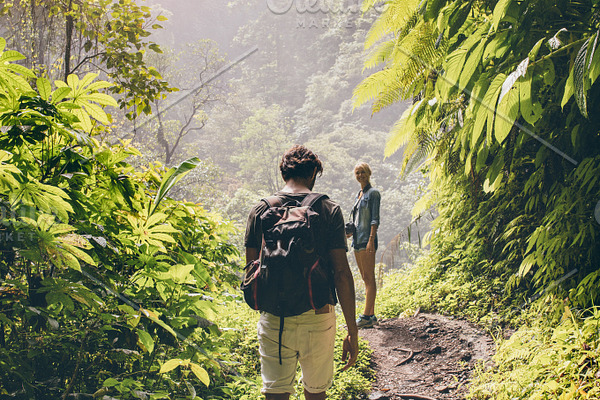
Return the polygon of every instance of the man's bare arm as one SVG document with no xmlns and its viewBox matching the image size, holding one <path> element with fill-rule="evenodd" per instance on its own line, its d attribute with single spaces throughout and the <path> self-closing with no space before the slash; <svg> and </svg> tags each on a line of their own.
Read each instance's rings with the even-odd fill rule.
<svg viewBox="0 0 600 400">
<path fill-rule="evenodd" d="M 246 263 L 256 260 L 259 258 L 259 249 L 255 248 L 248 248 L 247 246 L 246 251 Z"/>
<path fill-rule="evenodd" d="M 343 348 L 343 360 L 349 359 L 343 369 L 344 371 L 355 363 L 358 356 L 358 329 L 356 323 L 356 319 L 355 290 L 353 277 L 348 262 L 345 249 L 332 249 L 329 254 L 334 268 L 335 276 L 335 285 L 337 294 L 343 313 L 347 327 L 348 335 L 344 341 Z"/>
</svg>

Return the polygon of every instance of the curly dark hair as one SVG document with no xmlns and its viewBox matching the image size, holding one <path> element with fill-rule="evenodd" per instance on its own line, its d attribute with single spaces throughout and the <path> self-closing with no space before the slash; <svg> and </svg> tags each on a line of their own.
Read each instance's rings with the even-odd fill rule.
<svg viewBox="0 0 600 400">
<path fill-rule="evenodd" d="M 292 178 L 299 178 L 310 179 L 315 171 L 320 175 L 322 173 L 323 169 L 322 163 L 316 154 L 302 145 L 295 145 L 283 154 L 280 164 L 280 171 L 285 182 Z"/>
</svg>

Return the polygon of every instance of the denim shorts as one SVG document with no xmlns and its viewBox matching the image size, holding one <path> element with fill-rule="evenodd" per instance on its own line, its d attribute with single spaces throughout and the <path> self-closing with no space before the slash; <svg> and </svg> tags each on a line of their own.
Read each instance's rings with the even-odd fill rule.
<svg viewBox="0 0 600 400">
<path fill-rule="evenodd" d="M 365 250 L 367 246 L 367 243 L 366 243 L 355 245 L 353 242 L 352 246 L 354 249 L 354 251 L 358 251 Z M 379 249 L 378 248 L 378 241 L 376 237 L 374 243 L 375 250 Z"/>
<path fill-rule="evenodd" d="M 324 392 L 332 386 L 334 367 L 333 361 L 336 329 L 336 315 L 332 305 L 328 313 L 317 314 L 313 309 L 299 316 L 285 317 L 281 351 L 281 366 L 279 362 L 279 330 L 280 318 L 262 311 L 258 325 L 258 334 L 261 371 L 263 383 L 262 394 L 294 393 L 294 387 L 297 365 L 299 361 L 302 371 L 302 384 L 308 393 L 319 393 Z"/>
</svg>

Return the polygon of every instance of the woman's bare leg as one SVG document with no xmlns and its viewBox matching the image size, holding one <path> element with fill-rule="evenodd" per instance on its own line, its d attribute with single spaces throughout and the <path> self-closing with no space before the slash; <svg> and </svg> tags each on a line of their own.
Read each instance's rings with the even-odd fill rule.
<svg viewBox="0 0 600 400">
<path fill-rule="evenodd" d="M 361 276 L 365 285 L 365 305 L 363 315 L 374 315 L 375 303 L 377 290 L 376 286 L 375 269 L 375 253 L 368 253 L 366 250 L 354 251 L 355 256 Z"/>
</svg>

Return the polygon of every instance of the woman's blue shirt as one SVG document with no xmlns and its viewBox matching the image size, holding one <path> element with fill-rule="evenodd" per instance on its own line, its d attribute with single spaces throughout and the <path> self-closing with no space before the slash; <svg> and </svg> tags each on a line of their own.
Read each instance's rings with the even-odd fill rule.
<svg viewBox="0 0 600 400">
<path fill-rule="evenodd" d="M 357 210 L 354 216 L 354 222 L 356 226 L 356 232 L 353 236 L 352 247 L 364 247 L 368 242 L 371 230 L 371 226 L 375 225 L 379 226 L 380 222 L 380 202 L 381 196 L 379 191 L 368 185 L 363 195 L 357 205 Z M 355 203 L 360 195 L 360 191 L 355 198 Z"/>
</svg>

